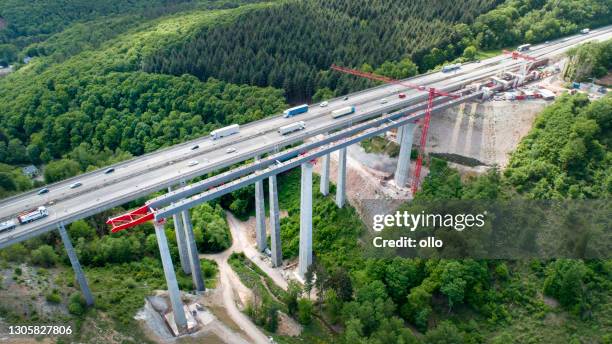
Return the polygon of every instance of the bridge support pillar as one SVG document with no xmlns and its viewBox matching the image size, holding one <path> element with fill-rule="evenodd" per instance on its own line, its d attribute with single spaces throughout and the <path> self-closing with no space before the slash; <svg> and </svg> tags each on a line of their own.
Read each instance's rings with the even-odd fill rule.
<svg viewBox="0 0 612 344">
<path fill-rule="evenodd" d="M 94 302 L 92 294 L 89 287 L 85 276 L 77 257 L 72 244 L 69 236 L 62 222 L 58 226 L 59 232 L 73 269 L 78 282 L 82 293 L 86 301 L 87 306 L 92 306 Z"/>
<path fill-rule="evenodd" d="M 267 244 L 265 209 L 263 183 L 262 179 L 259 181 L 255 182 L 255 199 L 256 221 L 256 237 L 257 247 L 260 252 L 262 252 L 267 248 Z"/>
<path fill-rule="evenodd" d="M 414 123 L 409 123 L 400 128 L 401 130 L 400 151 L 396 170 L 394 178 L 395 183 L 397 187 L 402 188 L 406 186 L 410 167 L 410 159 L 413 140 L 413 133 L 415 125 Z"/>
<path fill-rule="evenodd" d="M 271 175 L 268 180 L 269 184 L 269 193 L 270 215 L 271 239 L 271 257 L 274 268 L 282 265 L 282 255 L 280 231 L 280 223 L 278 199 L 277 186 L 277 179 L 276 175 Z"/>
<path fill-rule="evenodd" d="M 346 198 L 346 168 L 347 148 L 345 147 L 338 150 L 339 155 L 338 164 L 338 175 L 336 193 L 336 203 L 339 208 L 341 208 L 344 206 Z"/>
<path fill-rule="evenodd" d="M 396 141 L 397 139 L 398 144 L 401 143 L 403 132 L 405 126 L 400 126 L 402 127 L 398 127 L 397 130 Z"/>
<path fill-rule="evenodd" d="M 303 278 L 312 262 L 312 175 L 313 165 L 310 163 L 305 163 L 301 165 L 301 191 L 300 214 L 300 238 L 298 271 L 300 276 Z"/>
<path fill-rule="evenodd" d="M 325 196 L 329 195 L 329 185 L 330 163 L 330 155 L 328 154 L 323 156 L 323 162 L 321 170 L 320 189 L 321 194 Z"/>
<path fill-rule="evenodd" d="M 183 221 L 181 213 L 173 215 L 173 219 L 178 250 L 179 252 L 180 264 L 182 269 L 185 274 L 191 274 L 191 270 L 188 251 L 186 246 L 185 231 L 183 227 Z M 172 191 L 172 187 L 168 187 L 168 192 Z"/>
<path fill-rule="evenodd" d="M 185 314 L 175 273 L 167 242 L 163 224 L 154 221 L 154 226 L 161 258 L 169 295 L 176 325 L 180 333 L 187 329 L 187 322 Z"/>
<path fill-rule="evenodd" d="M 205 290 L 204 282 L 201 271 L 200 264 L 199 256 L 194 235 L 193 231 L 190 217 L 189 210 L 182 211 L 183 223 L 186 237 L 187 249 L 190 263 L 192 279 L 197 292 L 201 292 Z"/>
</svg>

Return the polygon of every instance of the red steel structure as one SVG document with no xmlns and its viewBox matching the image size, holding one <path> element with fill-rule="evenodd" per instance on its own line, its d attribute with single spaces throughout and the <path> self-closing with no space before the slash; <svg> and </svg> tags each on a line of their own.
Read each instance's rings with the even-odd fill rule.
<svg viewBox="0 0 612 344">
<path fill-rule="evenodd" d="M 536 58 L 533 57 L 525 54 L 523 54 L 517 51 L 513 51 L 503 50 L 503 53 L 512 57 L 512 59 L 516 59 L 515 60 L 520 58 L 523 59 L 530 61 L 536 61 Z"/>
<path fill-rule="evenodd" d="M 114 233 L 130 228 L 149 221 L 154 220 L 154 214 L 149 210 L 151 210 L 148 205 L 144 205 L 125 214 L 110 218 L 105 222 L 112 226 L 111 232 Z"/>
<path fill-rule="evenodd" d="M 425 113 L 420 141 L 419 152 L 412 180 L 412 193 L 415 194 L 419 186 L 420 176 L 424 157 L 428 131 L 430 123 L 433 104 L 435 98 L 441 96 L 447 97 L 455 99 L 460 97 L 457 95 L 441 91 L 434 88 L 396 80 L 388 77 L 339 66 L 332 64 L 331 69 L 341 72 L 391 84 L 396 84 L 420 91 L 427 91 L 428 93 L 427 107 Z"/>
</svg>

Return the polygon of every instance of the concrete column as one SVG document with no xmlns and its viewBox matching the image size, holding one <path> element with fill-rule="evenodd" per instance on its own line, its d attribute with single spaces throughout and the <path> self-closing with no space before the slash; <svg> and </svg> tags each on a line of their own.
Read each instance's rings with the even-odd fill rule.
<svg viewBox="0 0 612 344">
<path fill-rule="evenodd" d="M 300 215 L 300 238 L 298 272 L 303 279 L 308 268 L 312 263 L 312 173 L 313 167 L 311 163 L 304 163 L 301 167 L 301 192 Z"/>
<path fill-rule="evenodd" d="M 403 132 L 404 126 L 400 126 L 402 127 L 397 128 L 397 132 L 396 139 L 399 145 L 400 142 L 401 143 Z"/>
<path fill-rule="evenodd" d="M 336 191 L 336 203 L 339 208 L 341 208 L 344 206 L 346 198 L 346 163 L 347 147 L 338 150 L 339 155 L 338 164 L 338 175 Z"/>
<path fill-rule="evenodd" d="M 263 252 L 267 246 L 267 242 L 265 216 L 264 192 L 263 189 L 263 181 L 259 181 L 255 182 L 255 199 L 256 221 L 256 237 L 257 247 L 260 252 Z"/>
<path fill-rule="evenodd" d="M 396 170 L 395 174 L 394 179 L 396 186 L 401 188 L 406 186 L 410 167 L 410 160 L 413 138 L 413 134 L 415 123 L 409 123 L 403 126 L 400 144 L 400 151 Z"/>
<path fill-rule="evenodd" d="M 175 228 L 175 232 L 177 244 L 180 260 L 180 264 L 184 273 L 187 274 L 191 274 L 191 270 L 190 266 L 189 257 L 186 245 L 185 232 L 183 226 L 183 220 L 181 214 L 173 214 L 173 220 Z M 172 191 L 172 187 L 168 187 L 168 192 Z"/>
<path fill-rule="evenodd" d="M 270 215 L 271 237 L 271 257 L 274 268 L 282 265 L 282 253 L 280 231 L 280 223 L 278 199 L 277 186 L 277 179 L 276 175 L 274 175 L 269 177 L 269 193 Z"/>
<path fill-rule="evenodd" d="M 183 223 L 185 232 L 187 247 L 188 254 L 191 268 L 191 273 L 193 281 L 196 291 L 201 292 L 205 290 L 204 280 L 201 273 L 200 262 L 190 217 L 189 210 L 184 210 L 186 211 L 182 211 Z"/>
<path fill-rule="evenodd" d="M 92 306 L 94 302 L 92 294 L 89 288 L 88 283 L 79 262 L 75 252 L 69 236 L 63 224 L 61 222 L 58 226 L 59 232 L 73 269 L 78 282 L 82 293 L 86 301 L 87 306 Z"/>
<path fill-rule="evenodd" d="M 321 169 L 320 190 L 321 194 L 325 195 L 326 197 L 329 193 L 329 185 L 330 163 L 330 155 L 328 154 L 323 156 L 323 164 Z"/>
<path fill-rule="evenodd" d="M 163 268 L 167 284 L 167 286 L 176 325 L 180 332 L 184 331 L 187 327 L 187 322 L 182 303 L 179 289 L 173 265 L 168 246 L 163 224 L 154 221 L 154 225 Z"/>
</svg>

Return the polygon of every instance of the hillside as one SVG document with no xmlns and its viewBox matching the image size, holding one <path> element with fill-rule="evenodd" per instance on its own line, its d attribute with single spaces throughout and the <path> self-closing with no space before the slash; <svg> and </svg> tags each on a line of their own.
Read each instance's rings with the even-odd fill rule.
<svg viewBox="0 0 612 344">
<path fill-rule="evenodd" d="M 65 171 L 59 178 L 64 178 L 87 169 L 102 166 L 116 160 L 152 151 L 158 148 L 204 135 L 216 127 L 229 123 L 245 123 L 279 112 L 285 105 L 281 90 L 235 85 L 213 79 L 202 81 L 187 75 L 179 77 L 145 73 L 139 70 L 142 59 L 160 45 L 181 40 L 189 32 L 202 25 L 212 25 L 219 20 L 230 20 L 240 13 L 263 4 L 224 10 L 201 10 L 143 22 L 138 26 L 104 43 L 99 49 L 85 50 L 62 62 L 55 62 L 53 57 L 40 57 L 0 81 L 0 162 L 12 165 L 51 163 Z M 0 187 L 0 196 L 26 189 L 32 186 L 8 182 Z M 10 171 L 4 171 L 6 179 L 12 179 Z M 59 179 L 52 176 L 47 182 Z M 66 168 L 77 163 L 77 168 Z"/>
<path fill-rule="evenodd" d="M 434 47 L 447 44 L 452 37 L 454 24 L 471 23 L 475 17 L 491 8 L 500 1 L 490 0 L 475 0 L 463 1 L 460 6 L 451 6 L 449 2 L 413 1 L 355 1 L 341 0 L 331 1 L 309 0 L 283 2 L 277 5 L 246 13 L 235 22 L 201 29 L 185 42 L 165 47 L 145 61 L 144 70 L 177 75 L 188 73 L 195 75 L 204 80 L 210 76 L 231 82 L 283 88 L 291 101 L 308 100 L 318 88 L 327 87 L 340 93 L 366 85 L 360 81 L 355 82 L 349 77 L 342 77 L 324 72 L 333 63 L 360 67 L 363 63 L 378 67 L 386 61 L 398 61 L 405 57 L 418 58 Z"/>
<path fill-rule="evenodd" d="M 236 83 L 283 88 L 290 102 L 309 100 L 318 91 L 327 96 L 342 94 L 372 85 L 355 77 L 328 72 L 331 63 L 371 70 L 375 68 L 377 73 L 397 78 L 408 77 L 432 69 L 446 61 L 474 59 L 477 50 L 497 49 L 527 42 L 536 43 L 577 32 L 580 28 L 599 26 L 612 23 L 609 0 L 556 0 L 538 1 L 516 0 L 472 0 L 455 3 L 448 1 L 398 1 L 308 0 L 283 2 L 277 5 L 246 13 L 234 22 L 201 29 L 184 42 L 163 47 L 146 59 L 143 68 L 147 71 L 178 75 L 189 73 L 203 80 L 212 77 Z"/>
</svg>

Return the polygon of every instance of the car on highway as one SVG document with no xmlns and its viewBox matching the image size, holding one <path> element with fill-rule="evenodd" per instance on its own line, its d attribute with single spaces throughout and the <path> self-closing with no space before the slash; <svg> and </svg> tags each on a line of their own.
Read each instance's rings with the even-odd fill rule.
<svg viewBox="0 0 612 344">
<path fill-rule="evenodd" d="M 191 150 L 195 150 L 200 148 L 199 145 L 195 145 L 191 147 Z"/>
<path fill-rule="evenodd" d="M 72 184 L 71 183 L 70 188 L 73 189 L 77 188 L 83 185 L 82 184 L 81 182 L 76 182 Z"/>
<path fill-rule="evenodd" d="M 231 147 L 227 149 L 226 152 L 228 154 L 230 154 L 236 152 L 236 148 L 232 147 Z"/>
<path fill-rule="evenodd" d="M 386 104 L 388 102 L 386 98 L 382 98 L 384 99 L 381 99 L 381 104 Z"/>
<path fill-rule="evenodd" d="M 44 189 L 40 189 L 37 193 L 39 195 L 45 194 L 49 192 L 49 189 L 47 188 L 42 188 Z"/>
<path fill-rule="evenodd" d="M 189 167 L 196 166 L 199 162 L 195 160 L 193 160 L 189 162 L 188 165 Z"/>
<path fill-rule="evenodd" d="M 115 170 L 114 168 L 109 168 L 105 170 L 104 173 L 107 174 L 113 173 Z"/>
<path fill-rule="evenodd" d="M 325 101 L 321 103 L 320 106 L 320 107 L 324 107 L 328 106 L 329 103 L 326 101 Z"/>
<path fill-rule="evenodd" d="M 399 93 L 398 96 L 400 99 L 406 98 L 406 94 L 404 93 Z"/>
<path fill-rule="evenodd" d="M 350 98 L 349 97 L 348 95 L 344 97 L 343 100 L 346 101 Z"/>
</svg>

